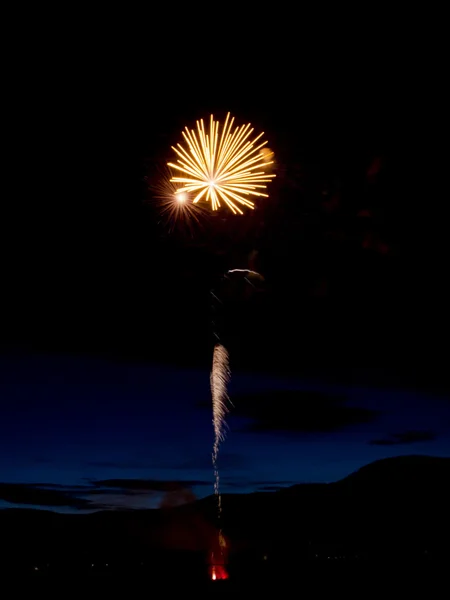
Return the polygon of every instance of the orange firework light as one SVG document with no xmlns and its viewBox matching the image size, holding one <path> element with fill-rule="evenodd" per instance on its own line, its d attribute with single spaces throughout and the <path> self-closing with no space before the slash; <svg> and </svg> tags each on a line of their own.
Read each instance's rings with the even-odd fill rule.
<svg viewBox="0 0 450 600">
<path fill-rule="evenodd" d="M 186 192 L 182 192 L 178 193 L 179 187 L 172 182 L 173 173 L 167 166 L 165 169 L 158 168 L 159 176 L 155 183 L 149 186 L 153 193 L 153 198 L 157 202 L 163 224 L 167 227 L 169 233 L 173 233 L 176 229 L 181 230 L 185 230 L 193 236 L 197 229 L 201 228 L 207 214 L 207 210 L 201 206 L 193 203 L 190 195 Z"/>
<path fill-rule="evenodd" d="M 231 120 L 228 112 L 223 127 L 211 114 L 208 131 L 205 127 L 203 120 L 197 121 L 197 130 L 186 128 L 182 133 L 185 145 L 172 146 L 178 160 L 167 164 L 170 168 L 176 170 L 179 174 L 170 180 L 178 186 L 176 194 L 190 194 L 194 205 L 201 200 L 209 202 L 213 211 L 221 207 L 222 202 L 234 214 L 243 214 L 243 207 L 254 209 L 253 197 L 268 197 L 264 190 L 275 175 L 268 172 L 273 164 L 273 153 L 266 146 L 267 141 L 261 141 L 262 133 L 253 138 L 253 129 L 250 124 L 234 127 L 234 116 Z"/>
</svg>

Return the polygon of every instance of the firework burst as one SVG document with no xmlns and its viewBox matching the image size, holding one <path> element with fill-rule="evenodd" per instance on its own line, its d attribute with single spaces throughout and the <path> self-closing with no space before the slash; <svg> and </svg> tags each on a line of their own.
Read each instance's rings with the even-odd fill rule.
<svg viewBox="0 0 450 600">
<path fill-rule="evenodd" d="M 162 222 L 171 234 L 176 228 L 185 229 L 189 231 L 191 235 L 194 235 L 196 229 L 201 227 L 203 221 L 207 215 L 207 211 L 201 206 L 192 203 L 191 195 L 187 192 L 179 192 L 179 187 L 172 181 L 173 175 L 172 171 L 167 167 L 163 169 L 159 169 L 154 184 L 150 186 L 153 198 L 157 203 Z"/>
<path fill-rule="evenodd" d="M 267 172 L 273 163 L 271 151 L 264 151 L 267 142 L 261 140 L 264 132 L 252 139 L 253 128 L 248 124 L 233 128 L 234 121 L 229 112 L 221 129 L 219 121 L 210 116 L 209 133 L 206 133 L 203 120 L 197 121 L 197 131 L 186 128 L 182 133 L 186 147 L 178 143 L 176 147 L 172 146 L 177 156 L 177 162 L 167 164 L 181 174 L 171 179 L 172 183 L 181 185 L 175 194 L 192 194 L 192 201 L 195 205 L 202 199 L 211 203 L 212 210 L 220 209 L 222 201 L 235 214 L 243 214 L 241 207 L 255 208 L 251 197 L 269 197 L 263 191 L 275 175 Z"/>
</svg>

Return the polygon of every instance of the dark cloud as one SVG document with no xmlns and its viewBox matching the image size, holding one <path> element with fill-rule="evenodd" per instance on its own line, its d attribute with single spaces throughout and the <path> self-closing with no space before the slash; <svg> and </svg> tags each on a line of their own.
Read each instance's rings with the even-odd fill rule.
<svg viewBox="0 0 450 600">
<path fill-rule="evenodd" d="M 91 489 L 85 485 L 77 485 L 67 486 L 62 484 L 46 483 L 35 483 L 31 484 L 25 484 L 31 488 L 38 488 L 52 490 L 62 490 L 68 493 L 76 493 L 87 490 Z"/>
<path fill-rule="evenodd" d="M 229 489 L 244 490 L 248 491 L 251 489 L 255 489 L 267 491 L 271 488 L 281 489 L 296 484 L 296 482 L 289 480 L 273 480 L 255 481 L 246 477 L 234 477 L 224 475 L 226 476 L 221 476 L 221 483 L 224 488 Z"/>
<path fill-rule="evenodd" d="M 221 485 L 228 490 L 232 489 L 232 490 L 236 489 L 237 490 L 246 490 L 250 487 L 248 482 L 224 481 L 222 477 L 221 476 Z"/>
<path fill-rule="evenodd" d="M 196 486 L 210 486 L 212 481 L 192 480 L 183 480 L 179 481 L 175 480 L 162 480 L 140 479 L 107 479 L 105 480 L 98 480 L 92 483 L 98 487 L 107 488 L 111 488 L 123 490 L 134 490 L 160 492 L 169 492 L 187 489 Z"/>
<path fill-rule="evenodd" d="M 387 446 L 399 445 L 433 441 L 436 439 L 436 434 L 431 431 L 423 431 L 413 430 L 400 433 L 394 433 L 384 438 L 371 440 L 369 443 L 370 445 Z"/>
<path fill-rule="evenodd" d="M 149 491 L 113 490 L 104 489 L 102 490 L 93 490 L 89 495 L 95 498 L 95 502 L 90 505 L 91 510 L 126 510 L 154 508 L 156 492 Z"/>
<path fill-rule="evenodd" d="M 21 504 L 48 507 L 68 507 L 78 509 L 88 509 L 91 503 L 88 500 L 76 497 L 66 490 L 54 489 L 45 489 L 33 485 L 21 484 L 0 483 L 0 500 L 15 504 Z"/>
<path fill-rule="evenodd" d="M 294 485 L 295 482 L 294 482 L 290 480 L 280 480 L 278 481 L 259 481 L 253 482 L 252 481 L 253 485 L 260 486 L 274 486 L 278 488 L 281 487 L 289 486 L 290 485 Z"/>
<path fill-rule="evenodd" d="M 228 489 L 248 489 L 251 484 L 252 486 L 252 481 L 247 477 L 242 477 L 231 475 L 229 476 L 225 475 L 221 475 L 220 478 L 221 484 Z"/>
<path fill-rule="evenodd" d="M 30 505 L 49 508 L 68 508 L 82 510 L 103 510 L 131 508 L 150 508 L 162 494 L 168 497 L 167 502 L 178 504 L 184 499 L 192 497 L 191 487 L 196 486 L 211 486 L 211 481 L 193 480 L 172 481 L 168 480 L 120 479 L 108 479 L 97 481 L 90 481 L 88 485 L 65 486 L 58 484 L 41 483 L 35 484 L 20 484 L 0 483 L 0 500 L 13 504 L 22 505 Z"/>
<path fill-rule="evenodd" d="M 292 486 L 295 482 L 288 480 L 281 480 L 275 481 L 258 481 L 252 482 L 252 486 L 256 487 L 257 491 L 261 491 L 272 492 Z"/>
<path fill-rule="evenodd" d="M 114 496 L 120 494 L 123 496 L 131 496 L 146 492 L 148 492 L 147 490 L 127 489 L 117 488 L 99 487 L 99 488 L 91 487 L 81 493 L 85 496 L 88 497 L 96 496 L 96 502 L 98 502 L 98 496 Z"/>
<path fill-rule="evenodd" d="M 243 431 L 254 432 L 331 432 L 340 430 L 353 425 L 371 422 L 377 417 L 376 411 L 361 407 L 347 406 L 345 397 L 328 395 L 316 392 L 274 390 L 261 393 L 233 397 L 234 408 L 231 416 L 240 416 L 250 419 L 251 423 L 244 427 Z"/>
</svg>

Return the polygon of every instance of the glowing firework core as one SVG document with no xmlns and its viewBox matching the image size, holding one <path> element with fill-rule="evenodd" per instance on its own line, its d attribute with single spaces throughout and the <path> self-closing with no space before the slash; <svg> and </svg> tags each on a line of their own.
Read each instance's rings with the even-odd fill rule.
<svg viewBox="0 0 450 600">
<path fill-rule="evenodd" d="M 249 139 L 254 130 L 250 124 L 237 127 L 232 131 L 234 117 L 230 119 L 229 112 L 219 135 L 220 123 L 210 116 L 209 133 L 206 133 L 203 120 L 197 121 L 197 131 L 186 128 L 182 133 L 188 149 L 179 144 L 172 148 L 178 156 L 177 163 L 167 163 L 172 168 L 180 171 L 181 175 L 171 179 L 173 183 L 185 185 L 176 192 L 180 194 L 185 192 L 195 194 L 193 204 L 203 199 L 210 202 L 213 210 L 217 210 L 223 201 L 234 214 L 243 212 L 238 205 L 254 208 L 254 204 L 249 198 L 250 196 L 269 197 L 262 191 L 275 175 L 266 173 L 266 168 L 274 162 L 267 160 L 267 153 L 261 151 L 267 142 L 257 143 L 264 133 L 260 133 L 254 140 Z"/>
</svg>

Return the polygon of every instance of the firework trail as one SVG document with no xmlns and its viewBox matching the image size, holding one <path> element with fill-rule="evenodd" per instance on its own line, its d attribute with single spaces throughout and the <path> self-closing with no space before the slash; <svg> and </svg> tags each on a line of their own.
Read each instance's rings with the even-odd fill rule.
<svg viewBox="0 0 450 600">
<path fill-rule="evenodd" d="M 214 347 L 213 354 L 212 368 L 210 378 L 210 382 L 212 399 L 214 440 L 212 456 L 212 460 L 214 472 L 214 490 L 217 498 L 219 518 L 221 513 L 220 479 L 218 465 L 218 456 L 220 444 L 224 441 L 226 428 L 226 417 L 229 411 L 229 405 L 233 406 L 228 395 L 227 387 L 231 377 L 231 373 L 229 365 L 229 353 L 220 338 L 215 326 L 213 332 L 216 339 L 216 343 Z M 224 279 L 230 279 L 229 275 L 238 274 L 242 274 L 244 281 L 251 286 L 256 287 L 252 281 L 263 281 L 262 276 L 255 271 L 247 269 L 231 269 L 225 274 Z M 222 304 L 222 301 L 211 291 L 212 298 Z"/>
<path fill-rule="evenodd" d="M 221 344 L 216 344 L 214 348 L 212 369 L 210 379 L 213 413 L 214 441 L 212 457 L 215 480 L 214 488 L 218 501 L 219 514 L 221 510 L 221 501 L 219 485 L 220 481 L 217 461 L 220 443 L 225 439 L 225 418 L 228 411 L 228 405 L 229 399 L 227 391 L 227 386 L 230 379 L 229 358 L 228 350 Z"/>
<path fill-rule="evenodd" d="M 228 271 L 227 274 L 234 273 L 244 273 L 247 275 L 252 276 L 252 275 L 257 277 L 261 279 L 263 277 L 257 272 L 252 270 L 246 269 L 240 269 L 236 268 Z M 246 276 L 246 281 L 252 285 L 248 278 Z"/>
</svg>

